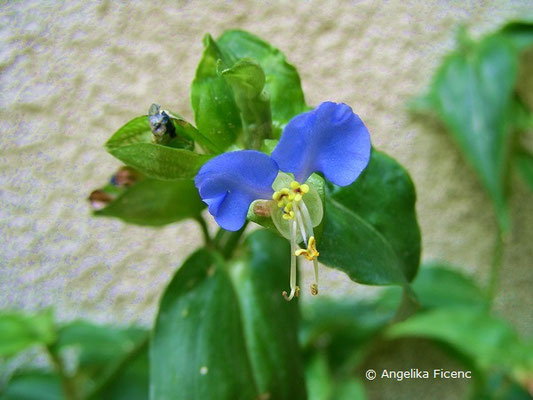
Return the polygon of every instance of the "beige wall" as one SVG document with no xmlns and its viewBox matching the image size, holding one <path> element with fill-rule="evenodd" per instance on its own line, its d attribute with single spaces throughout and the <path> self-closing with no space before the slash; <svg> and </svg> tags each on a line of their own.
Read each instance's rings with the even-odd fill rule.
<svg viewBox="0 0 533 400">
<path fill-rule="evenodd" d="M 434 122 L 415 119 L 405 111 L 406 102 L 425 88 L 441 57 L 453 47 L 453 30 L 462 21 L 478 35 L 493 29 L 509 17 L 533 12 L 530 1 L 444 2 L 332 2 L 328 1 L 266 2 L 250 1 L 203 1 L 157 6 L 139 1 L 125 6 L 110 1 L 97 4 L 82 1 L 60 2 L 16 1 L 0 5 L 0 236 L 0 308 L 54 306 L 62 318 L 81 316 L 100 320 L 151 323 L 161 291 L 175 269 L 200 242 L 200 232 L 193 222 L 157 229 L 140 228 L 109 219 L 92 219 L 85 199 L 90 190 L 102 185 L 119 164 L 101 147 L 107 138 L 126 121 L 147 111 L 150 104 L 155 101 L 190 118 L 189 87 L 202 50 L 201 39 L 206 31 L 216 35 L 229 28 L 248 29 L 282 49 L 300 72 L 308 103 L 314 106 L 324 100 L 344 101 L 352 106 L 369 127 L 374 145 L 395 157 L 409 170 L 418 190 L 417 210 L 423 235 L 423 260 L 441 259 L 456 263 L 485 282 L 490 263 L 495 227 L 490 202 L 470 168 L 462 160 L 450 139 Z M 497 307 L 525 333 L 533 334 L 531 286 L 533 282 L 533 201 L 525 186 L 514 176 L 512 182 L 513 233 L 504 260 L 502 286 Z M 365 293 L 369 290 L 347 283 L 340 273 L 322 270 L 330 292 Z"/>
</svg>

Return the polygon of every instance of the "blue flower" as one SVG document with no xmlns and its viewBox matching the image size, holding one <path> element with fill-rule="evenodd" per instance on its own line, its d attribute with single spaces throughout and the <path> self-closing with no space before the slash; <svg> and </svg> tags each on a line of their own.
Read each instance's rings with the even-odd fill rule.
<svg viewBox="0 0 533 400">
<path fill-rule="evenodd" d="M 317 212 L 309 212 L 308 206 L 312 201 L 314 190 L 307 180 L 315 172 L 322 173 L 325 178 L 336 185 L 345 186 L 354 182 L 366 167 L 370 157 L 371 145 L 369 132 L 359 117 L 345 104 L 325 102 L 313 110 L 294 117 L 286 126 L 279 142 L 270 157 L 257 151 L 245 150 L 222 154 L 209 161 L 200 170 L 195 180 L 200 195 L 217 222 L 222 228 L 234 231 L 243 227 L 251 203 L 260 199 L 268 200 L 272 206 L 272 218 L 281 233 L 290 238 L 292 258 L 291 267 L 291 293 L 287 300 L 299 294 L 296 284 L 296 256 L 301 255 L 314 262 L 317 282 L 317 252 L 313 229 L 322 219 L 321 202 L 318 219 Z M 318 290 L 316 281 L 310 289 L 315 295 Z M 307 249 L 298 249 L 298 243 L 303 241 Z M 286 174 L 293 174 L 294 180 Z"/>
</svg>

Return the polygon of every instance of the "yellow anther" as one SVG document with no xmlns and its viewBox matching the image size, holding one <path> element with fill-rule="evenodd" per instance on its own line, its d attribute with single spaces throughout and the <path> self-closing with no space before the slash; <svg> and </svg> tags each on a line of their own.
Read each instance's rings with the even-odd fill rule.
<svg viewBox="0 0 533 400">
<path fill-rule="evenodd" d="M 291 202 L 289 202 L 285 205 L 284 210 L 286 212 L 291 212 L 289 211 L 293 210 L 293 203 Z"/>
<path fill-rule="evenodd" d="M 299 194 L 295 194 L 295 196 L 293 193 L 293 200 L 296 202 L 298 202 L 302 200 L 302 195 L 298 193 Z"/>
<path fill-rule="evenodd" d="M 308 193 L 309 191 L 309 186 L 307 184 L 304 184 L 300 185 L 300 191 L 304 194 Z"/>
<path fill-rule="evenodd" d="M 272 198 L 274 200 L 278 201 L 280 199 L 281 195 L 282 194 L 278 191 L 277 191 L 273 193 Z"/>
<path fill-rule="evenodd" d="M 300 186 L 300 184 L 296 181 L 292 181 L 290 184 L 290 188 L 293 190 L 295 190 L 299 188 Z"/>
<path fill-rule="evenodd" d="M 294 193 L 290 193 L 288 196 L 288 200 L 291 201 L 293 201 L 297 195 Z"/>
<path fill-rule="evenodd" d="M 298 256 L 303 255 L 307 260 L 311 261 L 319 256 L 319 253 L 316 248 L 316 241 L 314 236 L 311 236 L 308 241 L 308 245 L 307 249 L 300 249 L 295 251 L 295 255 Z"/>
<path fill-rule="evenodd" d="M 314 296 L 318 295 L 318 285 L 316 283 L 312 283 L 310 287 L 311 291 L 311 294 Z"/>
<path fill-rule="evenodd" d="M 290 211 L 286 212 L 284 211 L 282 218 L 286 220 L 290 220 L 294 219 L 295 214 L 294 211 Z"/>
</svg>

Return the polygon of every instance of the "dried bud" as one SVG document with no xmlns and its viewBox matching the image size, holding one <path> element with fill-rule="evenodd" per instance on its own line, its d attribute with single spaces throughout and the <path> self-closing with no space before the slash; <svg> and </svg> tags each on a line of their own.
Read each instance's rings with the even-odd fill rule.
<svg viewBox="0 0 533 400">
<path fill-rule="evenodd" d="M 122 166 L 112 177 L 110 183 L 115 186 L 120 187 L 129 187 L 136 183 L 139 179 L 139 175 L 137 171 L 130 167 Z"/>
<path fill-rule="evenodd" d="M 90 203 L 92 208 L 96 211 L 100 210 L 104 208 L 110 203 L 114 200 L 114 197 L 108 193 L 105 192 L 101 190 L 94 190 L 90 195 L 88 199 Z"/>
</svg>

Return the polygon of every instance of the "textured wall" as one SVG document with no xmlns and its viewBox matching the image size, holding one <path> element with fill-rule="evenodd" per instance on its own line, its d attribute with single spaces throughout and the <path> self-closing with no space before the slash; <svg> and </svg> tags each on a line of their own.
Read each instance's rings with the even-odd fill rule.
<svg viewBox="0 0 533 400">
<path fill-rule="evenodd" d="M 342 101 L 351 105 L 371 130 L 374 145 L 396 157 L 410 172 L 418 190 L 417 210 L 423 235 L 423 259 L 443 259 L 462 266 L 485 281 L 489 267 L 495 230 L 491 204 L 476 178 L 437 123 L 414 119 L 405 110 L 406 101 L 423 90 L 443 55 L 453 47 L 453 29 L 463 21 L 477 34 L 492 30 L 507 18 L 533 12 L 530 1 L 444 2 L 308 2 L 203 1 L 155 6 L 138 0 L 125 5 L 76 1 L 66 3 L 31 1 L 2 2 L 0 8 L 0 224 L 0 308 L 12 307 L 37 308 L 53 304 L 62 318 L 82 316 L 94 319 L 151 323 L 161 291 L 174 271 L 200 241 L 200 230 L 191 222 L 156 230 L 129 226 L 113 219 L 92 219 L 85 198 L 92 189 L 101 185 L 119 164 L 101 147 L 106 139 L 127 120 L 146 112 L 153 101 L 191 118 L 189 86 L 202 50 L 201 39 L 206 31 L 218 36 L 225 29 L 237 27 L 250 30 L 282 49 L 300 72 L 309 105 L 326 100 Z M 525 333 L 533 333 L 532 309 L 533 203 L 524 185 L 514 176 L 512 202 L 514 230 L 505 258 L 498 307 Z M 363 292 L 363 288 L 346 283 L 341 273 L 322 270 L 330 278 L 322 291 Z"/>
</svg>

